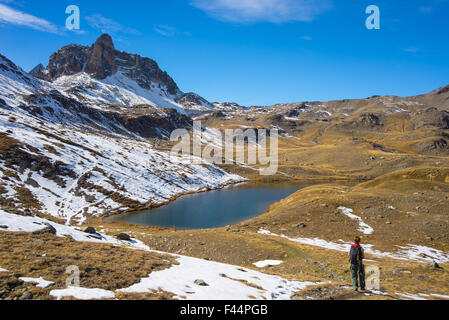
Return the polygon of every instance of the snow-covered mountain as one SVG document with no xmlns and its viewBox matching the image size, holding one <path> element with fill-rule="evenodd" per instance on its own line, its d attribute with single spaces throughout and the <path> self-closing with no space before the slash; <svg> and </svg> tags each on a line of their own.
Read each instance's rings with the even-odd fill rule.
<svg viewBox="0 0 449 320">
<path fill-rule="evenodd" d="M 146 105 L 150 108 L 173 108 L 183 114 L 190 111 L 206 111 L 214 106 L 205 99 L 194 93 L 185 94 L 180 90 L 175 82 L 166 72 L 161 70 L 154 60 L 137 55 L 119 51 L 115 49 L 112 39 L 109 35 L 103 33 L 91 47 L 76 45 L 65 46 L 52 55 L 46 68 L 41 65 L 37 66 L 29 73 L 38 78 L 53 82 L 56 87 L 67 96 L 80 102 L 96 108 L 104 109 L 113 108 L 132 108 L 136 106 Z"/>
<path fill-rule="evenodd" d="M 63 74 L 50 81 L 35 78 L 22 70 L 5 57 L 0 55 L 0 205 L 2 209 L 25 215 L 48 214 L 69 221 L 81 221 L 92 215 L 101 215 L 160 205 L 182 194 L 220 187 L 226 184 L 243 180 L 237 176 L 229 174 L 210 164 L 190 165 L 172 163 L 168 152 L 158 151 L 147 137 L 166 138 L 173 129 L 189 127 L 191 118 L 173 109 L 168 109 L 152 100 L 156 92 L 167 93 L 166 97 L 159 96 L 162 100 L 169 97 L 171 89 L 162 83 L 160 91 L 144 88 L 120 70 L 102 79 L 87 73 Z M 49 67 L 41 72 L 55 76 Z"/>
</svg>

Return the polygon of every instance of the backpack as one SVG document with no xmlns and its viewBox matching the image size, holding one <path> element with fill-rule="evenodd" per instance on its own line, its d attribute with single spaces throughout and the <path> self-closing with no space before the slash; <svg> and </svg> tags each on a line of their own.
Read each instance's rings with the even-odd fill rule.
<svg viewBox="0 0 449 320">
<path fill-rule="evenodd" d="M 357 248 L 353 245 L 352 244 L 350 251 L 350 263 L 353 264 L 358 264 L 360 261 L 359 257 L 360 255 L 360 247 L 357 247 Z"/>
</svg>

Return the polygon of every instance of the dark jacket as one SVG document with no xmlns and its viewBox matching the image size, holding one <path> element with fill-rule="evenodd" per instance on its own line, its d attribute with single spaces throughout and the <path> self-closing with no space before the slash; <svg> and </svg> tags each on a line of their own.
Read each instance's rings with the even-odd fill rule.
<svg viewBox="0 0 449 320">
<path fill-rule="evenodd" d="M 349 254 L 349 262 L 353 264 L 362 263 L 363 263 L 364 255 L 364 249 L 358 243 L 354 243 L 351 247 Z"/>
</svg>

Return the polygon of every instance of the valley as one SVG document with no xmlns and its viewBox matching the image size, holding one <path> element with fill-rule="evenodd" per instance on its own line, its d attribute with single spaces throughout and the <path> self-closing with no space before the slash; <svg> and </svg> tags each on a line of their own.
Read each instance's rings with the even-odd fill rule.
<svg viewBox="0 0 449 320">
<path fill-rule="evenodd" d="M 449 86 L 414 97 L 376 96 L 364 99 L 318 102 L 304 102 L 258 107 L 243 107 L 233 103 L 212 103 L 196 94 L 182 92 L 171 77 L 152 60 L 116 50 L 109 35 L 103 35 L 90 48 L 71 44 L 51 56 L 49 65 L 27 74 L 6 57 L 0 56 L 0 299 L 302 299 L 449 299 Z M 198 163 L 173 163 L 170 159 L 170 133 L 176 129 L 193 130 L 193 120 L 201 121 L 207 144 L 221 144 L 222 137 L 211 134 L 213 129 L 277 129 L 279 133 L 277 173 L 269 176 L 260 175 L 261 164 L 213 164 L 197 158 Z M 114 217 L 137 217 L 141 211 L 174 205 L 191 216 L 195 214 L 195 201 L 183 202 L 183 194 L 199 199 L 211 190 L 220 198 L 228 191 L 225 187 L 243 183 L 259 185 L 299 184 L 275 199 L 261 193 L 253 193 L 254 203 L 268 201 L 260 212 L 242 213 L 243 218 L 216 224 L 187 223 L 175 229 L 166 223 L 127 223 Z M 350 288 L 347 253 L 355 235 L 361 235 L 367 258 L 366 264 L 380 269 L 380 288 L 356 293 Z M 216 199 L 204 206 L 205 221 L 212 213 L 226 214 L 226 201 L 246 201 L 243 196 L 221 202 Z M 66 288 L 66 267 L 76 265 L 81 273 L 80 287 Z M 28 278 L 45 280 L 53 284 L 40 286 L 23 280 Z M 230 210 L 254 210 L 233 204 Z"/>
</svg>

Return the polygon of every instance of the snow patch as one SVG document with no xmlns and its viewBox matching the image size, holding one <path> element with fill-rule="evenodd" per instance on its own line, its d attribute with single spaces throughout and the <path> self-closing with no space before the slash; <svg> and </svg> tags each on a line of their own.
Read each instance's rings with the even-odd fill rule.
<svg viewBox="0 0 449 320">
<path fill-rule="evenodd" d="M 434 261 L 438 263 L 449 263 L 449 252 L 444 252 L 440 250 L 428 247 L 419 245 L 407 244 L 406 246 L 400 247 L 399 246 L 400 250 L 395 254 L 403 257 L 407 259 L 424 262 L 432 262 Z"/>
<path fill-rule="evenodd" d="M 39 217 L 33 217 L 21 216 L 7 213 L 1 210 L 0 211 L 0 224 L 8 226 L 7 232 L 32 232 L 40 230 L 49 225 L 53 226 L 56 230 L 56 235 L 60 237 L 70 237 L 77 241 L 86 242 L 105 243 L 128 246 L 135 249 L 149 250 L 149 247 L 137 240 L 127 241 L 122 241 L 107 235 L 99 234 L 95 237 L 82 231 L 70 226 L 61 225 Z"/>
<path fill-rule="evenodd" d="M 397 293 L 395 294 L 406 298 L 410 300 L 428 300 L 418 295 L 406 293 Z"/>
<path fill-rule="evenodd" d="M 100 289 L 94 289 L 78 287 L 69 287 L 69 288 L 57 290 L 51 290 L 50 295 L 55 297 L 59 300 L 65 297 L 71 297 L 75 298 L 79 300 L 92 300 L 111 299 L 115 298 L 114 292 L 106 290 Z"/>
<path fill-rule="evenodd" d="M 364 244 L 363 247 L 366 253 L 379 257 L 389 258 L 397 260 L 405 260 L 403 261 L 411 260 L 423 263 L 433 262 L 442 263 L 449 263 L 449 253 L 436 249 L 418 245 L 409 244 L 405 246 L 395 246 L 399 249 L 393 253 L 389 252 L 384 252 L 374 249 L 372 244 Z M 324 248 L 330 250 L 345 252 L 349 252 L 349 249 L 353 243 L 345 242 L 341 239 L 337 242 L 332 242 L 317 238 L 312 239 L 310 238 L 293 238 L 283 235 L 278 235 L 265 229 L 259 229 L 258 233 L 270 236 L 281 237 L 293 242 Z"/>
<path fill-rule="evenodd" d="M 317 238 L 311 239 L 313 238 L 291 238 L 287 236 L 283 235 L 278 235 L 271 232 L 265 229 L 261 229 L 257 232 L 260 234 L 263 234 L 271 236 L 280 237 L 284 238 L 290 241 L 313 246 L 325 248 L 330 250 L 343 251 L 348 251 L 351 245 L 350 243 L 346 243 L 340 239 L 340 243 L 332 242 Z"/>
<path fill-rule="evenodd" d="M 430 294 L 430 296 L 431 296 L 443 299 L 449 300 L 449 295 L 435 294 Z"/>
<path fill-rule="evenodd" d="M 19 279 L 27 283 L 35 283 L 37 287 L 42 288 L 47 288 L 55 284 L 54 283 L 54 282 L 44 280 L 42 277 L 38 278 L 33 278 L 21 277 Z"/>
<path fill-rule="evenodd" d="M 404 293 L 396 293 L 396 294 L 412 300 L 428 300 L 425 298 L 437 298 L 441 300 L 449 300 L 449 296 L 448 295 L 436 294 L 428 294 L 420 293 L 416 294 Z"/>
<path fill-rule="evenodd" d="M 283 263 L 283 261 L 279 260 L 263 260 L 265 261 L 260 261 L 252 264 L 259 268 L 264 268 L 270 266 L 275 266 L 279 265 Z"/>
<path fill-rule="evenodd" d="M 140 283 L 134 285 L 128 288 L 117 290 L 123 292 L 145 293 L 154 290 L 162 290 L 176 294 L 174 298 L 190 300 L 248 300 L 253 297 L 259 300 L 263 299 L 274 300 L 286 300 L 290 299 L 293 293 L 300 291 L 309 286 L 319 284 L 312 282 L 306 282 L 290 281 L 277 276 L 269 275 L 252 270 L 231 265 L 182 256 L 178 256 L 177 260 L 180 265 L 172 265 L 171 268 L 151 273 L 148 278 L 142 279 Z M 205 282 L 206 286 L 200 286 L 195 284 L 196 280 L 201 280 Z"/>
<path fill-rule="evenodd" d="M 345 215 L 351 219 L 358 221 L 359 225 L 359 231 L 363 232 L 363 233 L 368 235 L 373 233 L 374 231 L 374 229 L 367 224 L 358 216 L 353 214 L 353 210 L 352 209 L 341 206 L 338 209 Z"/>
</svg>

